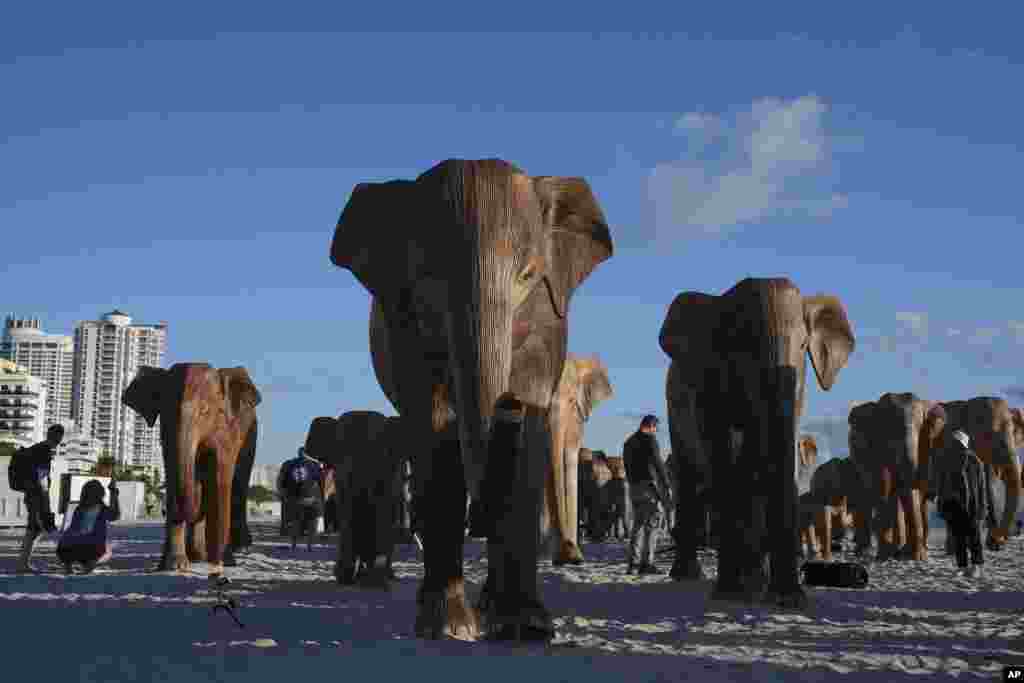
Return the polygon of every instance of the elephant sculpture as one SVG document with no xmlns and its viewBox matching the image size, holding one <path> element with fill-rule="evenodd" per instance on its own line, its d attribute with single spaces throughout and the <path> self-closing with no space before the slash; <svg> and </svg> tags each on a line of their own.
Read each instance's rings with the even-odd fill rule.
<svg viewBox="0 0 1024 683">
<path fill-rule="evenodd" d="M 419 589 L 414 633 L 419 637 L 476 639 L 481 634 L 479 612 L 467 602 L 463 577 L 463 552 L 467 490 L 471 501 L 478 501 L 487 462 L 487 439 L 497 398 L 511 391 L 526 405 L 523 430 L 525 443 L 511 483 L 513 508 L 493 523 L 496 533 L 488 540 L 488 630 L 495 639 L 517 634 L 546 639 L 553 633 L 553 622 L 538 595 L 537 557 L 547 529 L 538 532 L 548 467 L 552 472 L 554 491 L 564 491 L 562 451 L 554 447 L 552 434 L 560 433 L 549 409 L 565 364 L 570 297 L 592 271 L 612 255 L 612 240 L 602 211 L 585 179 L 529 175 L 504 160 L 449 160 L 443 161 L 414 179 L 356 185 L 339 219 L 331 247 L 331 262 L 350 271 L 371 294 L 370 348 L 375 374 L 383 391 L 402 418 L 407 447 L 413 454 L 418 524 L 423 530 L 425 576 Z"/>
<path fill-rule="evenodd" d="M 1003 491 L 996 489 L 992 497 L 1002 509 L 996 511 L 996 524 L 989 529 L 988 546 L 996 550 L 1006 543 L 1010 528 L 1014 525 L 1020 506 L 1022 476 L 1021 467 L 1015 452 L 1019 448 L 1024 448 L 1024 414 L 1018 409 L 1012 409 L 1003 398 L 991 397 L 977 397 L 963 401 L 949 401 L 942 404 L 946 417 L 943 445 L 948 445 L 953 431 L 962 430 L 968 434 L 971 448 L 990 469 L 990 481 L 994 488 L 1001 483 Z M 944 470 L 944 459 L 940 457 L 931 469 L 931 478 L 934 486 Z"/>
<path fill-rule="evenodd" d="M 801 495 L 801 531 L 808 559 L 832 560 L 832 544 L 850 529 L 863 527 L 863 510 L 853 502 L 865 487 L 853 458 L 832 458 L 816 468 L 811 477 L 809 490 Z"/>
<path fill-rule="evenodd" d="M 726 599 L 756 599 L 769 596 L 781 606 L 804 607 L 807 601 L 798 576 L 797 426 L 803 409 L 806 371 L 805 354 L 810 355 L 820 388 L 829 391 L 854 348 L 855 339 L 842 302 L 832 295 L 803 296 L 795 284 L 785 278 L 764 279 L 746 278 L 720 296 L 694 292 L 681 293 L 672 302 L 660 332 L 659 345 L 671 359 L 666 382 L 671 449 L 677 460 L 683 492 L 677 499 L 676 558 L 670 575 L 679 580 L 705 577 L 697 558 L 697 525 L 706 491 L 710 486 L 719 528 L 718 576 L 713 596 Z"/>
<path fill-rule="evenodd" d="M 402 494 L 403 452 L 400 448 L 400 419 L 371 411 L 349 411 L 337 418 L 317 417 L 311 423 L 305 444 L 306 453 L 328 464 L 334 471 L 335 501 L 335 515 L 338 533 L 337 558 L 334 571 L 337 581 L 343 585 L 352 585 L 359 579 L 365 586 L 386 587 L 391 574 L 391 565 L 395 541 L 396 501 Z"/>
<path fill-rule="evenodd" d="M 584 427 L 595 407 L 613 395 L 606 367 L 596 358 L 585 358 L 568 354 L 551 408 L 552 413 L 557 413 L 556 419 L 552 420 L 554 448 L 564 453 L 561 463 L 563 470 L 558 478 L 549 470 L 545 496 L 545 513 L 548 519 L 541 524 L 553 528 L 552 541 L 557 543 L 552 560 L 555 566 L 566 564 L 583 564 L 583 559 L 578 540 L 578 487 L 577 474 Z M 555 482 L 561 480 L 562 491 L 555 491 Z"/>
<path fill-rule="evenodd" d="M 882 394 L 877 401 L 865 402 L 852 408 L 848 416 L 850 456 L 864 488 L 853 496 L 852 504 L 862 512 L 862 523 L 855 525 L 858 552 L 867 552 L 873 533 L 877 527 L 878 549 L 876 559 L 882 561 L 896 556 L 920 561 L 927 559 L 929 474 L 933 455 L 942 442 L 942 432 L 948 413 L 941 404 L 923 399 L 912 393 L 890 393 Z M 905 528 L 901 529 L 900 514 L 905 519 Z"/>
<path fill-rule="evenodd" d="M 166 537 L 158 571 L 189 570 L 192 561 L 207 561 L 211 578 L 223 576 L 223 565 L 232 566 L 234 549 L 252 542 L 247 525 L 247 492 L 255 452 L 258 426 L 255 410 L 262 398 L 244 367 L 215 368 L 205 363 L 178 363 L 167 369 L 143 366 L 123 394 L 122 402 L 143 417 L 151 428 L 160 417 L 160 435 L 166 475 Z M 186 526 L 190 527 L 188 545 L 186 549 Z"/>
<path fill-rule="evenodd" d="M 583 447 L 580 451 L 580 461 L 578 465 L 580 525 L 585 528 L 588 540 L 592 542 L 603 542 L 608 536 L 617 537 L 628 533 L 632 523 L 632 511 L 628 483 L 625 478 L 621 458 L 608 457 L 603 451 L 592 451 Z"/>
</svg>

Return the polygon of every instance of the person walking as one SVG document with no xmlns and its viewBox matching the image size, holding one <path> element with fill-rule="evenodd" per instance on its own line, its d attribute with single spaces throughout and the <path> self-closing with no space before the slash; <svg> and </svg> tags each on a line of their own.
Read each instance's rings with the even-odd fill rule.
<svg viewBox="0 0 1024 683">
<path fill-rule="evenodd" d="M 944 459 L 946 464 L 939 485 L 938 505 L 940 513 L 947 524 L 947 533 L 951 535 L 958 576 L 981 578 L 984 561 L 981 537 L 981 524 L 989 508 L 989 485 L 987 469 L 969 446 L 969 436 L 960 429 L 952 433 L 951 450 Z M 968 553 L 972 564 L 968 569 Z"/>
<path fill-rule="evenodd" d="M 295 550 L 299 537 L 304 535 L 307 540 L 307 551 L 311 551 L 319 517 L 323 515 L 323 501 L 321 484 L 323 477 L 321 464 L 305 453 L 305 449 L 300 446 L 298 457 L 286 463 L 287 467 L 282 466 L 282 473 L 279 477 L 278 486 L 289 509 L 291 515 L 289 519 L 291 540 L 291 549 Z"/>
<path fill-rule="evenodd" d="M 633 510 L 633 524 L 631 532 L 627 573 L 632 573 L 634 569 L 641 575 L 662 574 L 654 562 L 656 547 L 664 511 L 672 502 L 671 486 L 660 453 L 660 448 L 656 437 L 658 418 L 653 415 L 647 415 L 642 418 L 639 429 L 627 439 L 623 447 L 623 457 Z"/>
<path fill-rule="evenodd" d="M 24 492 L 24 502 L 27 514 L 26 530 L 16 568 L 16 573 L 40 573 L 31 566 L 30 561 L 34 546 L 38 538 L 43 532 L 52 533 L 56 532 L 55 518 L 50 505 L 50 487 L 51 465 L 55 450 L 63 440 L 65 429 L 59 424 L 53 424 L 48 428 L 45 440 L 14 454 L 10 466 L 9 480 L 13 488 Z"/>
</svg>

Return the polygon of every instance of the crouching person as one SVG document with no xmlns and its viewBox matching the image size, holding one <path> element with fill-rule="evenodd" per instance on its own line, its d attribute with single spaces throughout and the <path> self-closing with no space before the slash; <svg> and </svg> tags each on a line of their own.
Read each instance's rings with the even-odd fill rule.
<svg viewBox="0 0 1024 683">
<path fill-rule="evenodd" d="M 74 563 L 82 564 L 83 573 L 89 574 L 98 565 L 107 561 L 111 556 L 111 546 L 108 540 L 108 525 L 120 518 L 119 493 L 116 482 L 112 480 L 109 486 L 111 505 L 107 506 L 103 501 L 104 495 L 103 486 L 100 481 L 94 479 L 87 482 L 82 489 L 80 502 L 73 514 L 72 519 L 60 538 L 56 553 L 65 573 L 72 573 Z"/>
</svg>

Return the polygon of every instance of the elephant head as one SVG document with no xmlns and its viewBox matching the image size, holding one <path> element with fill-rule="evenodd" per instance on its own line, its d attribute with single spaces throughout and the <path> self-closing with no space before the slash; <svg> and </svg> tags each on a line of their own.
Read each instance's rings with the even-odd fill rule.
<svg viewBox="0 0 1024 683">
<path fill-rule="evenodd" d="M 810 488 L 810 484 L 811 478 L 817 466 L 818 449 L 815 437 L 809 433 L 801 436 L 798 442 L 798 456 L 797 473 L 798 493 L 802 494 L 807 492 Z"/>
<path fill-rule="evenodd" d="M 143 366 L 123 394 L 122 402 L 142 416 L 151 427 L 160 419 L 162 444 L 167 478 L 167 523 L 178 534 L 183 523 L 199 521 L 202 495 L 195 490 L 199 464 L 207 473 L 206 482 L 210 483 L 209 474 L 215 472 L 216 495 L 212 495 L 214 524 L 207 524 L 207 546 L 213 545 L 210 562 L 219 562 L 221 534 L 228 534 L 229 507 L 233 471 L 240 454 L 256 424 L 255 408 L 262 400 L 245 367 L 215 369 L 206 363 L 178 363 L 167 369 Z M 164 565 L 171 559 L 165 556 Z"/>
<path fill-rule="evenodd" d="M 434 353 L 448 356 L 454 392 L 461 450 L 470 495 L 477 500 L 486 465 L 486 437 L 496 399 L 508 390 L 514 347 L 528 337 L 533 326 L 549 323 L 520 314 L 536 288 L 544 287 L 551 325 L 566 317 L 570 296 L 595 267 L 612 255 L 612 242 L 603 213 L 587 182 L 580 178 L 542 176 L 533 178 L 511 164 L 498 159 L 444 161 L 414 179 L 356 185 L 339 219 L 330 251 L 331 262 L 350 271 L 375 297 L 416 320 L 423 343 Z M 564 348 L 555 350 L 555 382 L 564 360 Z"/>
</svg>

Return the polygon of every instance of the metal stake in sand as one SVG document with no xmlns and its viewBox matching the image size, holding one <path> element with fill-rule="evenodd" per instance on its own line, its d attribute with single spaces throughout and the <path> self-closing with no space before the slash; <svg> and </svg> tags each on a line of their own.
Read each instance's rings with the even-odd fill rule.
<svg viewBox="0 0 1024 683">
<path fill-rule="evenodd" d="M 239 620 L 234 610 L 238 608 L 239 604 L 235 598 L 224 594 L 224 588 L 231 583 L 228 578 L 222 575 L 210 576 L 210 583 L 211 587 L 214 591 L 218 601 L 212 606 L 212 614 L 215 616 L 218 610 L 223 610 L 231 617 L 240 628 L 244 628 L 244 624 Z"/>
</svg>

